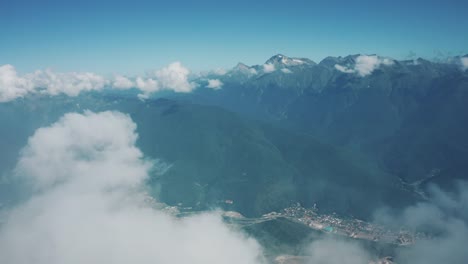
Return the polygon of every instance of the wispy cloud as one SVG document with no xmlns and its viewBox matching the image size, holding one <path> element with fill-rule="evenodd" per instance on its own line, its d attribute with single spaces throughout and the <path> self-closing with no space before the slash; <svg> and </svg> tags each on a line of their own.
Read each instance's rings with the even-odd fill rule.
<svg viewBox="0 0 468 264">
<path fill-rule="evenodd" d="M 347 241 L 338 239 L 328 238 L 320 239 L 313 242 L 306 248 L 306 252 L 304 252 L 310 256 L 308 263 L 316 263 L 339 264 L 345 263 L 352 264 L 361 264 L 370 263 L 372 256 L 363 246 L 358 243 L 354 241 Z"/>
<path fill-rule="evenodd" d="M 337 64 L 333 67 L 339 71 L 345 73 L 354 73 L 355 71 L 354 69 L 348 68 L 344 66 Z"/>
<path fill-rule="evenodd" d="M 429 201 L 421 202 L 401 210 L 382 208 L 375 213 L 374 221 L 395 230 L 402 229 L 407 229 L 413 232 L 424 232 L 431 235 L 431 238 L 419 239 L 412 246 L 395 248 L 394 257 L 397 263 L 431 264 L 448 263 L 465 263 L 468 258 L 466 247 L 468 243 L 468 212 L 466 208 L 468 201 L 468 182 L 458 182 L 456 190 L 452 192 L 445 191 L 435 186 L 430 187 L 428 191 Z M 316 240 L 306 247 L 304 254 L 309 256 L 309 263 L 382 263 L 374 261 L 383 256 L 374 255 L 378 252 L 371 251 L 368 247 L 364 247 L 359 240 L 341 239 L 336 237 Z"/>
<path fill-rule="evenodd" d="M 226 74 L 227 72 L 226 70 L 222 68 L 217 68 L 219 69 L 216 69 L 210 72 L 213 73 L 211 74 L 222 76 Z"/>
<path fill-rule="evenodd" d="M 245 263 L 249 264 L 262 263 L 260 246 L 253 240 L 225 225 L 217 213 L 208 213 L 182 218 L 176 218 L 157 208 L 156 203 L 142 189 L 149 172 L 155 169 L 163 172 L 168 168 L 161 162 L 149 162 L 135 145 L 137 139 L 136 126 L 128 116 L 117 112 L 106 112 L 98 113 L 86 112 L 82 114 L 72 113 L 66 115 L 50 126 L 37 129 L 22 152 L 16 168 L 16 176 L 28 179 L 35 191 L 30 199 L 10 210 L 0 226 L 0 262 L 20 264 L 50 264 L 113 263 L 117 264 L 132 263 L 196 263 L 223 263 L 230 264 Z"/>
<path fill-rule="evenodd" d="M 376 220 L 384 223 L 390 225 L 404 226 L 413 230 L 432 233 L 436 235 L 433 239 L 427 240 L 419 241 L 409 249 L 398 252 L 397 261 L 403 263 L 429 264 L 444 263 L 464 263 L 468 258 L 468 254 L 464 245 L 468 244 L 468 214 L 466 208 L 468 201 L 468 183 L 464 182 L 458 182 L 456 191 L 450 192 L 445 191 L 435 186 L 430 187 L 428 193 L 430 200 L 427 202 L 422 202 L 407 208 L 402 213 L 393 213 L 389 210 L 382 210 L 376 213 Z"/>
<path fill-rule="evenodd" d="M 250 68 L 249 71 L 249 73 L 253 75 L 257 75 L 258 73 L 256 69 L 252 68 Z"/>
</svg>

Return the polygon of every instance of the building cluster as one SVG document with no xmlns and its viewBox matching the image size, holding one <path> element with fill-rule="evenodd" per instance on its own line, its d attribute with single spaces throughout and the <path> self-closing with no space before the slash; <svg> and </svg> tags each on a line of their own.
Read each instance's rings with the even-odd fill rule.
<svg viewBox="0 0 468 264">
<path fill-rule="evenodd" d="M 396 230 L 392 230 L 379 225 L 352 218 L 347 219 L 338 217 L 336 214 L 319 214 L 317 208 L 307 209 L 298 204 L 296 204 L 283 210 L 279 215 L 283 216 L 302 223 L 314 229 L 358 239 L 378 241 L 400 245 L 407 245 L 414 244 L 416 240 L 429 238 L 426 234 L 420 233 L 414 233 L 404 229 Z"/>
</svg>

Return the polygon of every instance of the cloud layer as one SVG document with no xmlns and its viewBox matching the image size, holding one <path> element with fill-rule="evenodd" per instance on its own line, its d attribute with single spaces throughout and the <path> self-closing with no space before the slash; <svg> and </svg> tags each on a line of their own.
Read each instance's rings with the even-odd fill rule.
<svg viewBox="0 0 468 264">
<path fill-rule="evenodd" d="M 362 77 L 369 75 L 376 69 L 383 65 L 390 65 L 394 64 L 394 61 L 388 58 L 385 58 L 374 55 L 361 55 L 356 58 L 355 64 L 349 67 L 336 64 L 335 67 L 336 70 L 346 73 L 355 73 Z"/>
<path fill-rule="evenodd" d="M 38 71 L 21 76 L 19 76 L 15 68 L 11 65 L 5 65 L 0 67 L 0 102 L 3 102 L 13 100 L 19 97 L 23 97 L 29 93 L 42 93 L 52 95 L 65 94 L 71 96 L 75 96 L 84 91 L 99 90 L 105 87 L 109 82 L 103 77 L 96 74 L 87 72 L 81 73 L 76 72 L 64 73 L 56 73 L 50 70 Z"/>
<path fill-rule="evenodd" d="M 187 93 L 193 91 L 197 86 L 197 84 L 189 80 L 190 71 L 179 62 L 174 62 L 167 66 L 144 77 L 140 76 L 136 77 L 133 81 L 125 76 L 116 76 L 112 84 L 114 88 L 121 89 L 137 88 L 142 92 L 139 96 L 139 98 L 144 99 L 148 98 L 152 93 L 164 90 L 170 90 L 179 93 Z"/>
<path fill-rule="evenodd" d="M 0 263 L 26 264 L 33 263 L 41 264 L 122 263 L 247 263 L 261 263 L 261 250 L 257 243 L 225 225 L 217 214 L 209 213 L 178 219 L 156 208 L 143 190 L 143 182 L 147 179 L 149 170 L 158 169 L 156 165 L 163 163 L 148 161 L 134 144 L 137 138 L 136 126 L 128 116 L 117 112 L 106 112 L 98 113 L 86 112 L 82 114 L 67 114 L 55 124 L 37 130 L 23 150 L 16 168 L 16 176 L 27 179 L 34 191 L 30 199 L 8 212 L 0 228 Z"/>
<path fill-rule="evenodd" d="M 190 92 L 198 86 L 189 80 L 190 71 L 179 62 L 175 62 L 165 67 L 146 76 L 138 76 L 132 79 L 121 75 L 117 75 L 110 79 L 104 77 L 94 73 L 86 72 L 80 72 L 58 73 L 49 69 L 45 70 L 40 70 L 20 76 L 12 65 L 6 65 L 0 66 L 0 102 L 5 102 L 20 98 L 32 93 L 38 93 L 52 95 L 65 94 L 69 96 L 76 96 L 84 91 L 100 90 L 106 87 L 118 89 L 125 89 L 136 88 L 141 90 L 143 97 L 148 97 L 151 93 L 163 90 L 170 90 L 183 93 Z"/>
</svg>

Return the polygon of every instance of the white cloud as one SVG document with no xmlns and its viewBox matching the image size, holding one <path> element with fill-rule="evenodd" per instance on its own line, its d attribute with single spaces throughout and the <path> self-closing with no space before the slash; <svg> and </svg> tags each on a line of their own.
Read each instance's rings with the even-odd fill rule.
<svg viewBox="0 0 468 264">
<path fill-rule="evenodd" d="M 146 93 L 150 93 L 158 91 L 160 88 L 159 83 L 158 81 L 151 78 L 147 78 L 137 77 L 136 80 L 136 87 L 142 91 Z"/>
<path fill-rule="evenodd" d="M 80 73 L 81 72 L 56 73 L 49 69 L 42 71 L 37 71 L 30 75 L 25 75 L 30 78 L 36 88 L 45 89 L 43 93 L 51 95 L 65 94 L 71 96 L 77 96 L 80 92 L 84 91 L 99 90 L 109 83 L 104 77 L 93 73 L 86 72 Z"/>
<path fill-rule="evenodd" d="M 125 76 L 117 75 L 116 75 L 112 83 L 112 87 L 116 88 L 117 89 L 128 89 L 136 87 L 136 84 Z"/>
<path fill-rule="evenodd" d="M 421 240 L 417 241 L 413 246 L 405 250 L 397 251 L 396 260 L 399 263 L 431 264 L 442 263 L 464 263 L 468 257 L 468 253 L 465 246 L 468 242 L 468 214 L 465 207 L 468 203 L 468 182 L 457 182 L 457 191 L 451 192 L 447 192 L 435 186 L 430 187 L 428 193 L 429 200 L 409 207 L 401 212 L 394 213 L 390 210 L 381 210 L 376 213 L 375 217 L 376 221 L 399 228 L 403 226 L 412 230 L 429 233 L 435 236 L 431 239 Z"/>
<path fill-rule="evenodd" d="M 135 133 L 136 125 L 124 114 L 113 112 L 105 112 L 98 114 L 87 112 L 83 115 L 79 114 L 67 114 L 56 123 L 49 127 L 38 129 L 28 141 L 28 145 L 23 150 L 17 168 L 17 172 L 20 176 L 29 177 L 38 189 L 42 189 L 53 186 L 58 183 L 72 181 L 74 185 L 79 181 L 90 183 L 97 188 L 102 188 L 103 186 L 112 187 L 117 183 L 134 186 L 140 183 L 142 179 L 146 177 L 146 171 L 150 167 L 141 160 L 143 154 L 133 145 L 138 137 Z M 96 177 L 98 171 L 104 172 Z M 99 184 L 98 180 L 106 181 Z"/>
<path fill-rule="evenodd" d="M 308 247 L 307 252 L 310 256 L 308 263 L 316 263 L 339 264 L 345 263 L 350 264 L 362 264 L 369 263 L 372 258 L 371 256 L 359 243 L 329 238 L 315 241 Z"/>
<path fill-rule="evenodd" d="M 386 66 L 393 65 L 395 62 L 395 60 L 388 58 L 380 58 L 381 64 L 386 65 Z"/>
<path fill-rule="evenodd" d="M 190 73 L 190 71 L 186 68 L 179 62 L 175 62 L 162 69 L 155 72 L 155 75 L 162 88 L 175 91 L 176 92 L 190 92 L 196 88 L 196 84 L 192 82 L 189 82 L 188 78 Z"/>
<path fill-rule="evenodd" d="M 65 94 L 71 96 L 75 96 L 84 91 L 97 90 L 101 89 L 108 84 L 107 80 L 101 76 L 93 73 L 85 72 L 81 73 L 77 72 L 61 73 L 54 72 L 49 69 L 43 71 L 39 70 L 22 76 L 18 75 L 14 67 L 10 65 L 0 66 L 0 102 L 10 101 L 20 97 L 23 97 L 29 93 L 35 93 L 37 92 L 52 95 Z"/>
<path fill-rule="evenodd" d="M 288 74 L 292 73 L 292 71 L 286 68 L 281 69 L 282 72 L 286 74 Z"/>
<path fill-rule="evenodd" d="M 185 93 L 190 92 L 197 87 L 196 83 L 189 81 L 189 77 L 190 71 L 179 62 L 175 62 L 157 71 L 155 71 L 153 75 L 144 77 L 138 76 L 133 79 L 118 75 L 111 79 L 107 79 L 97 74 L 88 72 L 75 72 L 61 73 L 55 72 L 49 69 L 45 70 L 40 70 L 20 76 L 12 65 L 6 65 L 0 66 L 0 102 L 10 101 L 25 96 L 30 93 L 39 93 L 51 95 L 65 94 L 69 96 L 76 96 L 85 91 L 100 90 L 107 86 L 117 89 L 139 88 L 147 98 L 151 93 L 163 90 L 170 90 Z"/>
<path fill-rule="evenodd" d="M 395 63 L 392 59 L 379 57 L 375 55 L 361 55 L 356 58 L 355 64 L 351 67 L 347 67 L 339 65 L 335 65 L 335 69 L 342 72 L 347 73 L 356 73 L 360 76 L 363 77 L 371 74 L 374 70 L 378 68 L 382 65 L 391 65 Z"/>
<path fill-rule="evenodd" d="M 381 65 L 389 65 L 394 64 L 392 60 L 386 58 L 382 58 L 374 55 L 372 56 L 362 55 L 358 57 L 357 57 L 356 61 L 355 68 L 357 72 L 360 76 L 365 76 L 370 74 Z"/>
<path fill-rule="evenodd" d="M 16 99 L 24 96 L 33 90 L 34 86 L 30 80 L 26 78 L 19 77 L 15 69 L 12 65 L 4 65 L 0 67 L 0 102 L 4 102 Z"/>
<path fill-rule="evenodd" d="M 197 84 L 189 81 L 189 77 L 190 71 L 186 68 L 179 62 L 175 62 L 155 72 L 154 76 L 140 77 L 136 77 L 136 87 L 144 93 L 137 96 L 142 100 L 149 98 L 150 94 L 156 92 L 163 90 L 171 90 L 175 92 L 182 93 L 187 93 L 193 91 L 197 86 Z"/>
<path fill-rule="evenodd" d="M 263 70 L 265 73 L 269 73 L 275 71 L 276 69 L 275 70 L 275 65 L 273 64 L 264 64 L 263 66 Z"/>
<path fill-rule="evenodd" d="M 208 81 L 208 85 L 205 87 L 215 89 L 220 89 L 223 85 L 223 83 L 218 79 L 209 79 Z"/>
<path fill-rule="evenodd" d="M 87 113 L 83 114 L 67 114 L 54 124 L 37 130 L 31 138 L 22 153 L 16 168 L 16 176 L 28 179 L 35 191 L 30 199 L 8 212 L 5 220 L 0 227 L 0 263 L 31 264 L 79 264 L 170 263 L 178 264 L 187 263 L 199 264 L 204 263 L 248 264 L 262 263 L 260 247 L 255 241 L 226 226 L 215 212 L 188 217 L 176 218 L 156 208 L 143 190 L 143 184 L 148 175 L 149 170 L 159 163 L 151 162 L 144 158 L 142 152 L 134 145 L 137 138 L 136 126 L 128 116 L 117 112 Z"/>
<path fill-rule="evenodd" d="M 467 70 L 468 68 L 468 57 L 463 57 L 459 60 L 461 60 L 461 63 L 463 70 Z"/>
</svg>

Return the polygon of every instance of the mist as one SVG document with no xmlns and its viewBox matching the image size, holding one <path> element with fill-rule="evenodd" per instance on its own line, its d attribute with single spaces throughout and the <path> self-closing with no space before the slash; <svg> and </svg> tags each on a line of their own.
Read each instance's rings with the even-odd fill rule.
<svg viewBox="0 0 468 264">
<path fill-rule="evenodd" d="M 3 212 L 4 218 L 0 226 L 0 263 L 30 264 L 129 263 L 263 263 L 262 250 L 258 243 L 238 230 L 224 224 L 218 212 L 210 212 L 182 218 L 178 218 L 155 206 L 155 201 L 145 193 L 144 183 L 152 169 L 163 173 L 167 166 L 163 161 L 147 159 L 135 145 L 137 138 L 136 125 L 129 116 L 116 112 L 94 113 L 88 111 L 82 114 L 74 113 L 67 114 L 50 126 L 38 129 L 30 138 L 20 154 L 13 176 L 26 181 L 32 191 L 30 198 L 15 207 Z"/>
<path fill-rule="evenodd" d="M 412 245 L 395 247 L 394 258 L 395 263 L 427 264 L 454 263 L 464 263 L 468 256 L 466 248 L 468 241 L 468 219 L 467 215 L 468 199 L 468 182 L 458 181 L 456 191 L 446 191 L 435 185 L 427 186 L 427 193 L 429 200 L 401 209 L 381 208 L 375 212 L 373 221 L 389 228 L 403 228 L 415 232 L 423 232 L 428 235 L 426 239 L 419 239 Z M 303 254 L 308 256 L 308 263 L 312 264 L 321 263 L 333 264 L 346 263 L 379 263 L 378 260 L 388 256 L 380 256 L 367 248 L 358 240 L 353 240 L 336 237 L 330 237 L 314 241 L 305 247 Z"/>
</svg>

